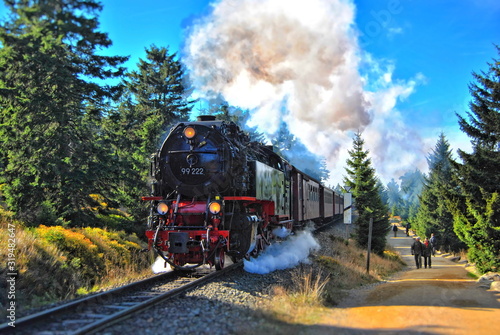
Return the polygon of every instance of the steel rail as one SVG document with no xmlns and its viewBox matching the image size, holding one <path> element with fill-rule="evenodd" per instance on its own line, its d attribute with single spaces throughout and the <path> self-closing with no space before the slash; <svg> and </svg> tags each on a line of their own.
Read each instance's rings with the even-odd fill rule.
<svg viewBox="0 0 500 335">
<path fill-rule="evenodd" d="M 130 308 L 116 313 L 104 319 L 97 321 L 82 328 L 77 331 L 69 334 L 74 335 L 89 334 L 106 328 L 113 325 L 137 312 L 145 310 L 159 303 L 173 298 L 194 288 L 209 282 L 221 276 L 237 269 L 243 266 L 243 261 L 225 267 L 221 270 L 213 272 L 189 283 L 178 288 L 173 289 L 167 292 L 157 296 L 151 299 L 138 304 Z"/>
<path fill-rule="evenodd" d="M 85 334 L 105 328 L 134 313 L 148 308 L 160 302 L 174 297 L 195 287 L 203 284 L 231 271 L 242 266 L 242 262 L 230 265 L 219 271 L 214 271 L 210 273 L 181 286 L 162 293 L 146 290 L 153 286 L 166 280 L 171 280 L 178 277 L 175 271 L 162 274 L 143 280 L 126 285 L 107 291 L 72 301 L 34 314 L 23 317 L 15 321 L 15 327 L 12 327 L 7 323 L 0 325 L 0 334 L 30 333 L 29 326 L 38 326 L 35 328 L 50 328 L 51 324 L 61 327 L 60 323 L 49 321 L 58 316 L 65 316 L 75 312 L 82 314 L 81 312 L 87 310 L 100 307 L 105 308 L 116 308 L 118 311 L 106 314 L 94 314 L 90 321 L 83 316 L 76 322 L 83 324 L 78 330 L 63 332 L 70 335 Z M 140 297 L 143 301 L 120 303 L 112 302 L 112 299 L 118 299 L 127 300 L 126 292 L 143 294 Z M 39 325 L 44 321 L 48 322 L 45 327 Z"/>
<path fill-rule="evenodd" d="M 119 287 L 106 291 L 70 301 L 70 302 L 41 311 L 34 314 L 25 316 L 15 321 L 16 328 L 13 328 L 6 323 L 0 325 L 0 332 L 8 332 L 10 331 L 15 332 L 15 329 L 24 326 L 32 324 L 44 318 L 73 310 L 85 304 L 89 305 L 108 300 L 109 298 L 128 291 L 136 290 L 142 286 L 149 286 L 167 279 L 169 279 L 175 276 L 174 272 L 170 272 L 161 274 L 142 280 Z"/>
</svg>

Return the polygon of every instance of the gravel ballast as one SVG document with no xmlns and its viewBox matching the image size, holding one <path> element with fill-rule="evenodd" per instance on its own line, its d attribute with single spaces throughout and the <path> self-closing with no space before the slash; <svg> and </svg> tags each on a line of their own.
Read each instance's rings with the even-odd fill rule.
<svg viewBox="0 0 500 335">
<path fill-rule="evenodd" d="M 273 287 L 277 285 L 287 287 L 291 282 L 293 269 L 277 270 L 264 275 L 248 273 L 241 269 L 202 287 L 194 289 L 182 297 L 153 306 L 141 315 L 135 315 L 98 333 L 108 335 L 130 333 L 153 334 L 208 334 L 213 335 L 254 333 L 256 329 L 263 331 L 274 331 L 276 326 L 264 317 L 258 306 L 269 299 Z M 327 237 L 332 234 L 344 237 L 346 233 L 344 224 L 339 224 L 314 236 L 322 247 L 332 241 Z"/>
</svg>

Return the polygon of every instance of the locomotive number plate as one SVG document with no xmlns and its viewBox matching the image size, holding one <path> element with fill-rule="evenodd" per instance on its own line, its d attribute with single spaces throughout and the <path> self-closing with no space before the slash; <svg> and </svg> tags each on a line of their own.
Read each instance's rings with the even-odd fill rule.
<svg viewBox="0 0 500 335">
<path fill-rule="evenodd" d="M 185 167 L 181 168 L 181 174 L 184 175 L 204 175 L 205 173 L 205 169 L 201 167 Z"/>
</svg>

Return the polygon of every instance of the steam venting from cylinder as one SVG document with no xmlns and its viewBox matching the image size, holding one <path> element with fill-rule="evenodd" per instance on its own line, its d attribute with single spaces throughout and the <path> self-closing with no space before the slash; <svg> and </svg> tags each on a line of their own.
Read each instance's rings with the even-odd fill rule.
<svg viewBox="0 0 500 335">
<path fill-rule="evenodd" d="M 249 260 L 244 260 L 244 270 L 251 273 L 264 274 L 269 273 L 276 270 L 290 268 L 302 263 L 307 263 L 310 252 L 319 250 L 320 246 L 318 242 L 313 235 L 311 229 L 306 229 L 280 243 L 273 244 L 267 249 L 257 258 L 253 258 Z"/>
</svg>

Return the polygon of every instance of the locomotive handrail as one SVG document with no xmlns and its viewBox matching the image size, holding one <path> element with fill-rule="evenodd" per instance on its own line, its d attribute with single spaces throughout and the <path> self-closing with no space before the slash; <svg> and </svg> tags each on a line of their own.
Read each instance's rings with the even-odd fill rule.
<svg viewBox="0 0 500 335">
<path fill-rule="evenodd" d="M 182 212 L 178 212 L 177 214 L 181 216 L 199 215 L 200 216 L 205 214 L 203 213 L 198 213 Z M 184 207 L 179 207 L 182 208 L 186 208 Z"/>
<path fill-rule="evenodd" d="M 147 201 L 156 201 L 154 200 L 158 201 L 163 200 L 163 197 L 159 196 L 145 196 L 140 198 L 142 199 L 140 200 Z"/>
<path fill-rule="evenodd" d="M 209 154 L 218 154 L 218 150 L 205 150 L 207 151 L 196 150 L 196 153 Z M 190 153 L 194 151 L 190 150 L 177 150 L 175 151 L 168 151 L 169 154 L 186 153 Z"/>
<path fill-rule="evenodd" d="M 204 226 L 165 226 L 164 229 L 165 230 L 181 229 L 186 230 L 206 230 L 206 227 Z"/>
</svg>

